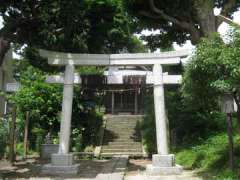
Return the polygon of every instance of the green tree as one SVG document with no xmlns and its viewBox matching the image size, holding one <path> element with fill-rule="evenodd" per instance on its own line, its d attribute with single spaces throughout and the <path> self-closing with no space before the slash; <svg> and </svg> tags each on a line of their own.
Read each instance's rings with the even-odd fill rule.
<svg viewBox="0 0 240 180">
<path fill-rule="evenodd" d="M 25 120 L 25 114 L 28 110 L 30 113 L 30 126 L 36 128 L 41 128 L 47 131 L 58 128 L 58 120 L 59 122 L 58 115 L 61 108 L 61 102 L 62 98 L 61 91 L 62 88 L 58 86 L 50 85 L 44 82 L 47 74 L 37 69 L 32 66 L 25 60 L 20 60 L 22 61 L 17 61 L 16 66 L 16 74 L 19 76 L 15 78 L 18 79 L 21 85 L 21 89 L 14 94 L 10 96 L 10 100 L 17 106 L 18 110 L 18 115 L 21 119 Z"/>
<path fill-rule="evenodd" d="M 3 57 L 10 42 L 22 45 L 25 44 L 29 46 L 57 51 L 77 53 L 115 53 L 126 49 L 130 52 L 134 51 L 135 47 L 139 48 L 141 43 L 134 38 L 132 34 L 136 28 L 134 22 L 125 12 L 121 0 L 101 0 L 93 1 L 87 0 L 81 1 L 77 0 L 63 1 L 52 0 L 42 1 L 21 1 L 2 0 L 0 3 L 0 16 L 2 16 L 4 21 L 4 25 L 2 29 L 0 29 L 0 57 Z"/>
<path fill-rule="evenodd" d="M 220 111 L 220 103 L 218 102 L 223 95 L 224 97 L 226 93 L 230 95 L 235 101 L 238 107 L 237 112 L 237 121 L 239 131 L 240 129 L 240 103 L 240 88 L 239 84 L 240 78 L 240 64 L 239 60 L 240 54 L 239 50 L 240 48 L 240 34 L 239 30 L 234 30 L 230 36 L 230 41 L 225 44 L 219 35 L 215 34 L 207 39 L 203 39 L 201 43 L 197 47 L 196 51 L 191 61 L 188 65 L 184 77 L 184 83 L 183 90 L 185 96 L 193 106 L 197 106 L 201 109 L 206 109 L 208 112 L 208 114 L 212 114 L 214 110 Z M 232 122 L 231 114 L 227 114 L 227 129 L 229 148 L 229 166 L 233 171 L 234 167 L 234 147 L 233 130 L 234 130 Z"/>
<path fill-rule="evenodd" d="M 201 37 L 206 37 L 217 31 L 218 27 L 222 23 L 222 19 L 220 19 L 214 15 L 214 8 L 221 8 L 221 15 L 229 17 L 235 12 L 240 5 L 240 0 L 157 0 L 130 0 L 132 1 L 127 1 L 126 5 L 138 24 L 140 29 L 154 29 L 160 30 L 160 34 L 150 36 L 146 39 L 149 43 L 166 47 L 166 44 L 172 44 L 172 42 L 176 42 L 180 44 L 184 43 L 187 40 L 191 40 L 192 44 L 198 43 Z"/>
<path fill-rule="evenodd" d="M 200 106 L 209 110 L 216 109 L 218 102 L 218 97 L 225 93 L 230 93 L 236 102 L 238 109 L 238 123 L 240 128 L 240 88 L 239 84 L 240 76 L 240 64 L 239 60 L 240 54 L 239 47 L 240 49 L 240 34 L 237 30 L 231 34 L 231 41 L 226 45 L 218 35 L 214 35 L 209 39 L 204 39 L 198 46 L 194 56 L 193 56 L 192 60 L 187 67 L 184 77 L 184 84 L 183 88 L 185 96 L 191 101 Z"/>
</svg>

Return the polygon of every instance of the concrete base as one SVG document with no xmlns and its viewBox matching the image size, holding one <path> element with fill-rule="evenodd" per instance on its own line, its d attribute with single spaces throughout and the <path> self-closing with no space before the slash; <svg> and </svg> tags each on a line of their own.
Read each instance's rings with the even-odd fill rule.
<svg viewBox="0 0 240 180">
<path fill-rule="evenodd" d="M 146 169 L 146 173 L 149 175 L 166 175 L 177 174 L 181 174 L 183 170 L 183 168 L 181 166 L 177 165 L 175 165 L 175 156 L 173 154 L 163 155 L 156 154 L 152 156 L 152 163 L 151 165 L 147 165 Z"/>
<path fill-rule="evenodd" d="M 41 149 L 41 153 L 40 155 L 41 159 L 50 159 L 52 154 L 56 154 L 58 152 L 59 146 L 58 144 L 42 144 Z"/>
<path fill-rule="evenodd" d="M 70 175 L 74 175 L 78 174 L 79 170 L 79 166 L 81 165 L 77 164 L 76 164 L 68 166 L 55 166 L 51 164 L 47 164 L 42 166 L 42 173 L 45 174 L 55 175 L 59 174 Z"/>
<path fill-rule="evenodd" d="M 73 154 L 52 154 L 51 159 L 51 164 L 47 164 L 42 166 L 42 173 L 45 174 L 50 174 L 54 175 L 59 174 L 67 174 L 67 175 L 71 174 L 73 175 L 78 173 L 79 171 L 79 164 L 74 164 L 74 159 Z"/>
<path fill-rule="evenodd" d="M 51 164 L 54 166 L 69 166 L 73 165 L 74 159 L 73 154 L 52 154 L 51 159 Z"/>
<path fill-rule="evenodd" d="M 167 175 L 176 175 L 181 174 L 183 170 L 182 166 L 176 165 L 172 167 L 160 167 L 154 166 L 150 164 L 151 165 L 147 165 L 146 170 L 146 174 L 152 176 Z"/>
<path fill-rule="evenodd" d="M 175 156 L 173 154 L 163 155 L 155 154 L 152 156 L 152 160 L 153 166 L 162 167 L 170 167 L 175 166 Z"/>
</svg>

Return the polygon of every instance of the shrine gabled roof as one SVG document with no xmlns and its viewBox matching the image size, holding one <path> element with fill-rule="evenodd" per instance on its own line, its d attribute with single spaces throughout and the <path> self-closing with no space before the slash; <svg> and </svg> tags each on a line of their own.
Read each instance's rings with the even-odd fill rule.
<svg viewBox="0 0 240 180">
<path fill-rule="evenodd" d="M 181 58 L 183 58 L 188 57 L 191 53 L 191 51 L 189 50 L 174 51 L 158 53 L 146 53 L 124 54 L 78 54 L 70 53 L 56 52 L 44 50 L 39 50 L 40 55 L 44 57 L 48 58 L 48 63 L 52 65 L 65 65 L 69 64 L 80 65 L 85 65 L 104 66 L 119 65 L 141 65 L 166 64 L 171 65 L 178 64 L 181 62 Z"/>
</svg>

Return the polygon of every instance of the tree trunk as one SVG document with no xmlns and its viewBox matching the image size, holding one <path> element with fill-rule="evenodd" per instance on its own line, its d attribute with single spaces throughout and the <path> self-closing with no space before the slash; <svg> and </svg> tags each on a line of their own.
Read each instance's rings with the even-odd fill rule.
<svg viewBox="0 0 240 180">
<path fill-rule="evenodd" d="M 196 1 L 195 7 L 198 18 L 201 31 L 201 37 L 207 37 L 211 35 L 212 33 L 217 32 L 217 20 L 214 14 L 214 3 L 213 5 L 212 1 L 206 0 L 202 0 L 200 1 Z"/>
<path fill-rule="evenodd" d="M 237 122 L 238 132 L 240 135 L 240 109 L 238 107 L 237 109 Z"/>
<path fill-rule="evenodd" d="M 28 157 L 27 156 L 28 144 L 28 131 L 29 127 L 28 129 L 29 125 L 29 111 L 27 111 L 26 114 L 25 124 L 24 139 L 24 158 Z"/>
<path fill-rule="evenodd" d="M 0 67 L 2 65 L 5 55 L 9 49 L 10 47 L 10 42 L 6 40 L 2 37 L 0 37 Z"/>
<path fill-rule="evenodd" d="M 236 103 L 237 107 L 237 122 L 238 132 L 240 135 L 240 104 L 238 96 L 239 95 L 235 92 L 234 94 L 233 92 L 233 97 Z"/>
<path fill-rule="evenodd" d="M 16 121 L 16 106 L 13 105 L 12 113 L 12 117 L 10 125 L 10 138 L 9 153 L 9 160 L 11 164 L 13 164 L 15 160 L 15 137 Z"/>
<path fill-rule="evenodd" d="M 233 134 L 232 119 L 231 113 L 228 113 L 227 116 L 227 128 L 228 140 L 229 156 L 229 167 L 232 171 L 234 168 L 234 149 Z"/>
</svg>

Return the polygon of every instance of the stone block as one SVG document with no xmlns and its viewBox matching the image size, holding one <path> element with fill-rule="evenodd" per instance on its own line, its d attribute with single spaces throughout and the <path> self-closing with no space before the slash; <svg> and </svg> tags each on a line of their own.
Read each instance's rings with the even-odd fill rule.
<svg viewBox="0 0 240 180">
<path fill-rule="evenodd" d="M 51 164 L 47 164 L 42 166 L 41 173 L 45 174 L 54 175 L 62 174 L 67 175 L 74 175 L 78 174 L 79 170 L 79 166 L 81 165 L 77 164 L 66 166 L 56 166 Z"/>
<path fill-rule="evenodd" d="M 152 161 L 154 168 L 155 166 L 158 167 L 171 167 L 175 166 L 175 156 L 172 154 L 164 155 L 154 154 L 152 157 Z"/>
<path fill-rule="evenodd" d="M 55 144 L 42 144 L 41 149 L 41 158 L 44 159 L 50 159 L 52 154 L 54 154 L 58 153 L 59 145 Z"/>
<path fill-rule="evenodd" d="M 182 166 L 176 165 L 172 167 L 162 167 L 154 166 L 151 164 L 149 165 L 147 165 L 146 170 L 146 174 L 150 176 L 168 175 L 176 175 L 181 174 L 183 170 Z"/>
<path fill-rule="evenodd" d="M 72 166 L 74 162 L 74 158 L 73 154 L 52 154 L 51 159 L 51 164 L 54 166 Z"/>
</svg>

